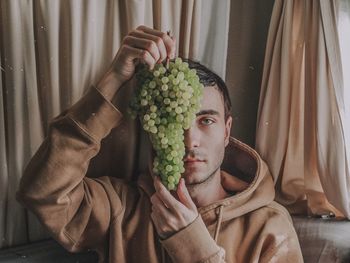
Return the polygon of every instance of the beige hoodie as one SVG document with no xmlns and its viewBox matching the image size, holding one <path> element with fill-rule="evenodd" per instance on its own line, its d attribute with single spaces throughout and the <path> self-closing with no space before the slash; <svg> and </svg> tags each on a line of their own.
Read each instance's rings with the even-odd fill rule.
<svg viewBox="0 0 350 263">
<path fill-rule="evenodd" d="M 225 188 L 233 193 L 230 197 L 198 209 L 200 215 L 188 226 L 165 240 L 159 240 L 150 217 L 151 210 L 150 197 L 154 191 L 150 175 L 141 175 L 137 183 L 126 183 L 122 180 L 106 176 L 93 179 L 85 177 L 90 160 L 99 152 L 101 140 L 108 135 L 110 131 L 120 123 L 122 114 L 93 87 L 79 102 L 56 118 L 51 123 L 48 136 L 28 165 L 21 181 L 17 198 L 23 205 L 35 213 L 54 238 L 70 251 L 80 251 L 86 249 L 95 249 L 99 254 L 101 262 L 228 262 L 303 262 L 297 237 L 288 212 L 274 201 L 274 185 L 266 165 L 255 151 L 232 137 L 226 151 L 222 175 L 222 183 Z"/>
</svg>

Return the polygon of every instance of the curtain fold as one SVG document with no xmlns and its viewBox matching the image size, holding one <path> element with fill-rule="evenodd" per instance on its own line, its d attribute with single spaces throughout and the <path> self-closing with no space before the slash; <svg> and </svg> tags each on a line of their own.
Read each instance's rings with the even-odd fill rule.
<svg viewBox="0 0 350 263">
<path fill-rule="evenodd" d="M 350 49 L 349 46 L 342 50 L 341 47 L 343 40 L 347 40 L 350 33 L 350 28 L 344 28 L 344 32 L 340 30 L 339 24 L 345 18 L 349 19 L 350 10 L 348 1 L 320 1 L 321 20 L 320 33 L 321 43 L 326 43 L 318 48 L 326 54 L 327 62 L 327 67 L 322 67 L 321 63 L 317 63 L 318 79 L 317 100 L 325 104 L 317 103 L 317 111 L 321 113 L 317 117 L 317 135 L 318 157 L 318 165 L 320 177 L 325 193 L 329 201 L 341 211 L 346 217 L 350 219 L 350 147 L 349 141 L 350 131 L 348 124 L 350 121 L 349 115 L 350 111 L 349 102 L 349 97 L 346 97 L 346 91 L 350 87 L 345 85 L 344 76 L 349 70 L 349 65 L 342 64 L 342 61 L 349 61 L 349 53 L 341 52 Z M 347 14 L 342 14 L 339 12 L 340 4 L 347 4 Z"/>
<path fill-rule="evenodd" d="M 3 0 L 0 3 L 0 60 L 1 64 L 0 87 L 0 247 L 6 247 L 42 239 L 48 237 L 34 216 L 23 209 L 15 200 L 15 193 L 24 168 L 41 143 L 46 134 L 51 119 L 78 100 L 91 85 L 95 84 L 109 66 L 124 36 L 131 30 L 142 24 L 165 31 L 170 30 L 177 40 L 178 52 L 181 56 L 189 57 L 202 61 L 224 78 L 226 51 L 221 47 L 227 45 L 228 21 L 228 12 L 223 16 L 220 10 L 229 10 L 230 1 L 200 0 L 82 0 L 41 1 Z M 128 179 L 137 171 L 142 169 L 146 155 L 144 134 L 139 134 L 137 125 L 126 118 L 122 125 L 116 129 L 103 141 L 100 153 L 92 161 L 87 175 L 92 176 L 112 175 L 122 177 L 129 175 Z M 217 22 L 213 26 L 208 26 L 208 17 Z M 208 39 L 208 35 L 215 32 L 215 39 Z M 206 8 L 208 5 L 218 7 L 213 10 Z"/>
<path fill-rule="evenodd" d="M 267 162 L 275 179 L 276 189 L 276 200 L 286 206 L 291 213 L 316 215 L 333 214 L 350 218 L 349 200 L 350 182 L 348 153 L 350 145 L 346 143 L 345 138 L 350 131 L 345 129 L 346 122 L 344 100 L 344 88 L 339 40 L 338 19 L 338 1 L 306 0 L 276 0 L 274 8 L 269 31 L 259 105 L 256 136 L 256 147 L 258 151 Z"/>
</svg>

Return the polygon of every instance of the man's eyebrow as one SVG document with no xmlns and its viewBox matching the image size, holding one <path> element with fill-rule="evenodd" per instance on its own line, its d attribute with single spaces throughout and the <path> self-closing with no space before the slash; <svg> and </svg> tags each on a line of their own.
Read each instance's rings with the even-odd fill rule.
<svg viewBox="0 0 350 263">
<path fill-rule="evenodd" d="M 220 115 L 218 111 L 214 110 L 203 110 L 199 111 L 196 115 L 196 116 L 205 115 Z"/>
</svg>

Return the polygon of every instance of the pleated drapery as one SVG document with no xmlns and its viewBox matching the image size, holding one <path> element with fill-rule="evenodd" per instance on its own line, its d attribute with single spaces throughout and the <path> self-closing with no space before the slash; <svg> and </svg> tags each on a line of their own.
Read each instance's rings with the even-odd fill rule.
<svg viewBox="0 0 350 263">
<path fill-rule="evenodd" d="M 349 27 L 340 27 L 340 21 L 349 21 L 349 1 L 297 0 L 276 0 L 270 25 L 260 97 L 256 136 L 256 146 L 258 151 L 267 162 L 275 179 L 277 201 L 286 206 L 292 213 L 301 214 L 323 215 L 332 213 L 350 218 L 350 190 L 349 157 L 350 149 L 349 108 L 344 101 L 349 99 L 349 83 L 345 86 L 343 74 L 347 74 L 342 58 L 347 60 L 345 50 L 350 50 L 350 46 L 342 45 L 348 38 L 350 32 Z M 343 14 L 340 7 L 347 9 Z"/>
<path fill-rule="evenodd" d="M 0 88 L 0 248 L 30 242 L 47 237 L 45 232 L 41 227 L 34 216 L 23 209 L 15 200 L 15 193 L 24 168 L 41 143 L 46 134 L 50 120 L 78 100 L 89 87 L 96 83 L 109 66 L 124 36 L 131 30 L 142 24 L 165 31 L 170 30 L 177 39 L 177 50 L 179 55 L 200 60 L 224 78 L 226 58 L 230 0 L 198 0 L 77 0 L 45 1 L 1 0 L 0 5 L 0 57 L 1 63 Z M 137 165 L 142 163 L 142 139 L 133 122 L 127 120 L 102 143 L 101 152 L 92 162 L 89 172 L 89 176 L 99 176 L 107 174 L 116 176 L 135 175 Z"/>
</svg>

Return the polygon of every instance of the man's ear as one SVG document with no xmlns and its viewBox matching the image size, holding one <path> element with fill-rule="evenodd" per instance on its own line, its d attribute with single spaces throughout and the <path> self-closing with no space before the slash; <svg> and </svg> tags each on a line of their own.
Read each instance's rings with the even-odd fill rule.
<svg viewBox="0 0 350 263">
<path fill-rule="evenodd" d="M 232 123 L 232 117 L 230 116 L 228 116 L 225 123 L 225 148 L 228 145 L 231 131 Z"/>
</svg>

